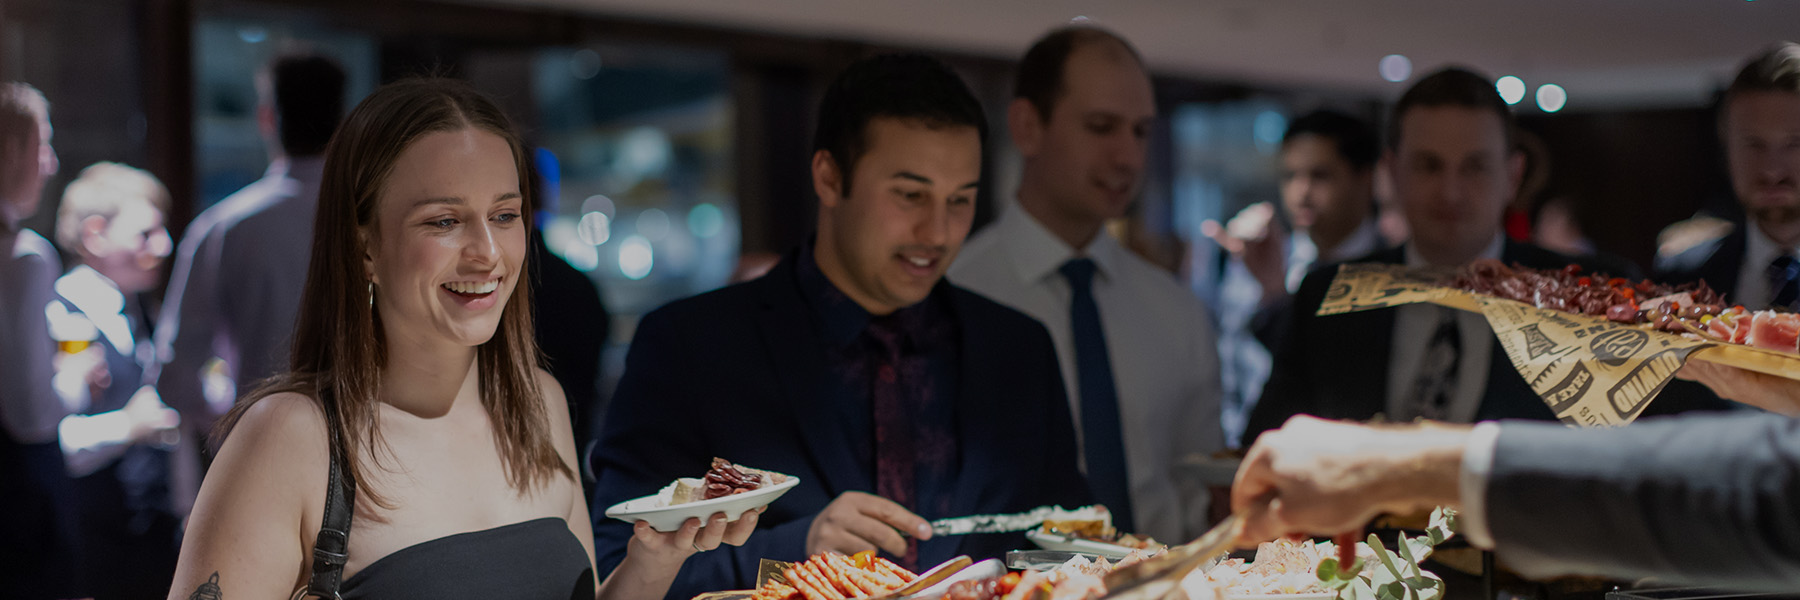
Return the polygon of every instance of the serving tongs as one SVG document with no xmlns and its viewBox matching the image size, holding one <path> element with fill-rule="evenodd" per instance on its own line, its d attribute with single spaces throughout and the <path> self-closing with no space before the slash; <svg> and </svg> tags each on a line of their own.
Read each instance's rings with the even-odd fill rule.
<svg viewBox="0 0 1800 600">
<path fill-rule="evenodd" d="M 1241 516 L 1233 513 L 1197 539 L 1187 544 L 1170 548 L 1164 553 L 1125 567 L 1116 569 L 1106 575 L 1103 580 L 1108 591 L 1107 600 L 1159 600 L 1180 586 L 1182 579 L 1196 569 L 1229 550 L 1241 534 L 1244 526 Z"/>
</svg>

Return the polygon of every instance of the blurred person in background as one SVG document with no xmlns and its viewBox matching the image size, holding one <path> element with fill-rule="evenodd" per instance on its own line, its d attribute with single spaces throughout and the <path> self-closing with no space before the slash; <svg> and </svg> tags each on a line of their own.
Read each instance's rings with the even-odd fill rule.
<svg viewBox="0 0 1800 600">
<path fill-rule="evenodd" d="M 1574 210 L 1574 197 L 1566 195 L 1555 195 L 1540 204 L 1532 221 L 1531 233 L 1533 243 L 1550 250 L 1570 255 L 1591 255 L 1597 252 L 1592 241 L 1588 239 Z"/>
<path fill-rule="evenodd" d="M 251 393 L 220 421 L 224 440 L 188 524 L 171 598 L 269 598 L 297 596 L 298 588 L 325 598 L 648 598 L 664 594 L 689 555 L 744 541 L 758 521 L 755 511 L 728 525 L 723 512 L 663 534 L 638 521 L 625 560 L 598 579 L 571 426 L 560 385 L 541 367 L 533 338 L 527 240 L 531 231 L 531 160 L 501 109 L 462 81 L 420 78 L 380 87 L 350 113 L 323 166 L 315 234 L 290 369 Z"/>
<path fill-rule="evenodd" d="M 1002 212 L 994 225 L 971 238 L 948 275 L 952 281 L 1035 318 L 1051 331 L 1082 448 L 1084 470 L 1097 500 L 1108 507 L 1118 530 L 1172 541 L 1190 539 L 1203 533 L 1209 525 L 1207 487 L 1178 465 L 1187 456 L 1209 454 L 1225 447 L 1219 420 L 1219 358 L 1210 318 L 1200 300 L 1166 271 L 1135 254 L 1104 229 L 1108 221 L 1123 218 L 1141 193 L 1151 130 L 1158 115 L 1151 81 L 1136 51 L 1119 35 L 1088 24 L 1055 29 L 1032 44 L 1020 62 L 1008 115 L 1009 133 L 1024 160 L 1016 207 Z"/>
<path fill-rule="evenodd" d="M 1240 211 L 1226 226 L 1210 219 L 1202 224 L 1202 231 L 1233 256 L 1226 264 L 1220 291 L 1221 352 L 1225 398 L 1223 413 L 1228 445 L 1239 447 L 1242 430 L 1268 378 L 1271 361 L 1270 348 L 1282 338 L 1276 329 L 1302 279 L 1313 268 L 1362 257 L 1386 246 L 1375 221 L 1374 181 L 1381 146 L 1374 128 L 1360 119 L 1332 110 L 1317 110 L 1294 119 L 1283 137 L 1279 153 L 1281 212 L 1295 229 L 1290 236 L 1270 205 L 1259 203 Z"/>
<path fill-rule="evenodd" d="M 54 284 L 59 302 L 50 305 L 47 317 L 62 343 L 87 344 L 86 350 L 62 356 L 57 368 L 58 393 L 76 413 L 63 419 L 58 435 L 68 471 L 73 480 L 83 562 L 80 574 L 89 593 L 97 599 L 162 597 L 175 568 L 180 517 L 171 501 L 171 451 L 165 447 L 178 438 L 179 416 L 161 403 L 154 387 L 145 384 L 146 367 L 153 364 L 149 292 L 157 288 L 172 245 L 163 221 L 169 202 L 168 192 L 156 178 L 140 169 L 104 162 L 87 167 L 65 189 L 56 219 L 56 242 L 75 257 L 75 265 Z"/>
<path fill-rule="evenodd" d="M 250 390 L 254 383 L 284 369 L 305 277 L 311 233 L 324 151 L 343 113 L 345 73 L 335 61 L 322 55 L 292 54 L 276 57 L 257 77 L 258 121 L 271 161 L 265 176 L 200 213 L 190 224 L 178 248 L 156 338 L 160 370 L 155 384 L 164 401 L 182 413 L 188 433 L 195 441 L 203 440 L 215 419 L 230 408 L 238 390 Z M 228 374 L 235 386 L 208 386 L 222 374 Z M 213 359 L 223 361 L 222 373 Z"/>
<path fill-rule="evenodd" d="M 1483 315 L 1424 303 L 1323 317 L 1317 315 L 1336 270 L 1323 268 L 1306 276 L 1291 305 L 1268 383 L 1251 416 L 1243 439 L 1247 443 L 1296 414 L 1348 419 L 1368 419 L 1380 414 L 1395 422 L 1420 418 L 1456 422 L 1504 418 L 1553 420 L 1557 418 L 1511 364 Z M 1481 258 L 1542 269 L 1560 269 L 1569 264 L 1628 278 L 1636 276 L 1635 268 L 1570 257 L 1507 239 L 1502 229 L 1502 215 L 1517 193 L 1525 164 L 1513 141 L 1513 115 L 1488 76 L 1450 67 L 1420 79 L 1393 105 L 1383 161 L 1411 230 L 1411 241 L 1352 261 L 1424 267 L 1459 267 Z"/>
<path fill-rule="evenodd" d="M 545 358 L 545 367 L 562 387 L 565 393 L 579 456 L 585 497 L 592 497 L 593 479 L 587 459 L 596 435 L 597 420 L 604 399 L 601 390 L 601 357 L 610 336 L 610 317 L 596 282 L 572 266 L 547 246 L 544 229 L 556 213 L 560 197 L 561 168 L 553 153 L 541 147 L 532 151 L 537 197 L 536 235 L 531 235 L 532 292 L 535 338 Z"/>
<path fill-rule="evenodd" d="M 76 584 L 76 535 L 72 493 L 58 441 L 58 427 L 72 409 L 62 402 L 53 388 L 54 362 L 60 350 L 49 330 L 45 308 L 55 301 L 53 286 L 61 271 L 61 259 L 49 241 L 20 223 L 38 211 L 45 182 L 57 172 L 59 164 L 51 143 L 52 132 L 46 99 L 38 90 L 21 82 L 0 83 L 0 251 L 0 356 L 0 484 L 6 487 L 0 495 L 0 577 L 6 596 L 27 599 L 80 597 Z"/>
<path fill-rule="evenodd" d="M 1657 257 L 1655 278 L 1670 283 L 1703 281 L 1735 303 L 1756 309 L 1776 307 L 1786 310 L 1800 310 L 1800 44 L 1784 41 L 1749 59 L 1724 93 L 1719 113 L 1720 133 L 1733 190 L 1748 219 L 1743 225 L 1726 227 L 1715 221 L 1700 221 L 1675 236 L 1701 239 L 1683 239 L 1670 253 Z"/>
<path fill-rule="evenodd" d="M 621 558 L 634 532 L 600 512 L 619 502 L 656 492 L 675 478 L 704 473 L 713 456 L 797 477 L 801 482 L 767 510 L 760 531 L 743 547 L 701 554 L 690 560 L 666 598 L 683 600 L 711 590 L 753 588 L 761 560 L 799 561 L 817 553 L 879 550 L 907 568 L 927 568 L 960 555 L 993 559 L 1028 542 L 1017 532 L 934 537 L 928 519 L 1025 511 L 1044 504 L 1082 506 L 1090 496 L 1077 464 L 1077 448 L 1054 346 L 1044 328 L 1031 318 L 942 279 L 973 224 L 987 129 L 983 110 L 959 76 L 935 59 L 915 53 L 868 57 L 849 66 L 828 88 L 819 107 L 810 178 L 819 199 L 816 235 L 761 278 L 668 304 L 640 321 L 594 460 L 599 473 L 593 529 L 602 571 Z"/>
<path fill-rule="evenodd" d="M 1374 194 L 1377 207 L 1377 227 L 1387 247 L 1397 247 L 1409 240 L 1411 236 L 1410 226 L 1406 220 L 1404 212 L 1400 208 L 1398 198 L 1393 191 L 1392 178 L 1385 168 L 1378 165 L 1376 173 Z"/>
</svg>

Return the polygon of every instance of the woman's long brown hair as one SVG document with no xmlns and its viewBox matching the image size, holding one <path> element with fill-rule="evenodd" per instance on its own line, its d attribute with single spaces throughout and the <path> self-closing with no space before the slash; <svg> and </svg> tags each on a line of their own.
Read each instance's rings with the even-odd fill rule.
<svg viewBox="0 0 1800 600">
<path fill-rule="evenodd" d="M 520 210 L 529 233 L 532 197 L 524 147 L 501 109 L 461 81 L 434 78 L 403 81 L 383 86 L 359 104 L 347 117 L 328 145 L 319 194 L 310 262 L 294 336 L 289 371 L 272 378 L 244 398 L 222 420 L 215 435 L 221 440 L 256 401 L 278 392 L 296 392 L 319 401 L 333 431 L 333 449 L 341 455 L 361 496 L 384 508 L 393 508 L 367 483 L 366 468 L 379 465 L 377 448 L 383 443 L 378 427 L 380 380 L 388 354 L 377 309 L 370 302 L 369 281 L 364 271 L 365 242 L 358 231 L 373 226 L 377 204 L 399 154 L 426 134 L 475 128 L 498 135 L 510 145 L 525 206 Z M 574 477 L 553 446 L 536 371 L 539 355 L 534 341 L 528 272 L 521 270 L 494 336 L 477 348 L 477 365 L 481 401 L 489 416 L 510 484 L 522 492 L 557 475 Z"/>
</svg>

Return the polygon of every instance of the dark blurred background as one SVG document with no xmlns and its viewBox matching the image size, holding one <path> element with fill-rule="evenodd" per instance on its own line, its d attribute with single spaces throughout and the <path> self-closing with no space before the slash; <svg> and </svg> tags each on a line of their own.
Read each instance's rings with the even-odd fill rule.
<svg viewBox="0 0 1800 600">
<path fill-rule="evenodd" d="M 502 101 L 534 142 L 560 159 L 560 191 L 546 235 L 550 247 L 601 285 L 614 316 L 613 343 L 629 341 L 636 316 L 668 300 L 722 285 L 742 253 L 779 252 L 803 239 L 812 215 L 806 164 L 813 107 L 828 77 L 860 55 L 894 49 L 933 51 L 954 63 L 1002 124 L 1013 62 L 1034 37 L 1071 19 L 1084 18 L 1121 32 L 1139 47 L 1156 76 L 1161 112 L 1144 199 L 1123 231 L 1132 246 L 1209 295 L 1219 256 L 1197 231 L 1200 222 L 1276 196 L 1274 153 L 1289 116 L 1328 105 L 1375 119 L 1410 78 L 1450 63 L 1520 78 L 1518 112 L 1543 161 L 1518 203 L 1522 212 L 1561 196 L 1596 248 L 1648 265 L 1659 229 L 1703 209 L 1727 217 L 1734 211 L 1718 154 L 1712 111 L 1714 96 L 1742 58 L 1772 41 L 1799 36 L 1800 4 L 1770 0 L 1522 1 L 1503 3 L 1366 2 L 927 0 L 896 2 L 812 0 L 487 0 L 456 2 L 413 0 L 7 0 L 0 4 L 0 79 L 30 81 L 52 100 L 58 152 L 71 168 L 106 159 L 147 167 L 173 191 L 172 231 L 177 237 L 193 214 L 261 175 L 266 159 L 255 125 L 253 74 L 272 54 L 295 47 L 327 51 L 349 69 L 351 103 L 381 83 L 420 73 L 464 77 Z M 1003 136 L 995 136 L 979 223 L 1010 197 L 1017 162 Z M 78 169 L 64 168 L 29 227 L 48 231 L 60 188 Z"/>
</svg>

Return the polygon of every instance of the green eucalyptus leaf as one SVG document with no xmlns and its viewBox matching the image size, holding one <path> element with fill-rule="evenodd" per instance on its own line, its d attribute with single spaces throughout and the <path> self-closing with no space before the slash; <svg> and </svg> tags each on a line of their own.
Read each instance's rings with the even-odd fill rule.
<svg viewBox="0 0 1800 600">
<path fill-rule="evenodd" d="M 1393 575 L 1394 580 L 1402 579 L 1405 577 L 1395 565 L 1395 561 L 1393 555 L 1380 542 L 1376 535 L 1370 533 L 1369 538 L 1369 544 L 1383 564 Z"/>
<path fill-rule="evenodd" d="M 1408 559 L 1411 563 L 1416 564 L 1422 562 L 1434 553 L 1434 545 L 1427 539 L 1423 536 L 1415 538 L 1407 538 L 1400 546 L 1409 554 Z"/>
<path fill-rule="evenodd" d="M 1336 579 L 1339 572 L 1339 564 L 1337 558 L 1326 558 L 1321 561 L 1316 568 L 1315 573 L 1318 579 L 1322 582 L 1328 582 Z"/>
<path fill-rule="evenodd" d="M 1398 535 L 1398 542 L 1396 547 L 1400 556 L 1404 558 L 1406 562 L 1413 563 L 1418 562 L 1411 548 L 1413 540 L 1408 538 L 1403 533 Z"/>
<path fill-rule="evenodd" d="M 1414 591 L 1419 600 L 1440 600 L 1445 592 L 1444 582 L 1433 574 L 1426 573 L 1419 576 L 1405 580 L 1406 585 Z"/>
<path fill-rule="evenodd" d="M 1459 527 L 1456 510 L 1444 507 L 1434 510 L 1429 522 L 1428 530 L 1432 535 L 1435 545 L 1454 537 Z"/>
<path fill-rule="evenodd" d="M 1339 577 L 1346 580 L 1355 579 L 1367 566 L 1365 560 L 1358 556 L 1350 569 L 1345 570 L 1340 573 Z"/>
<path fill-rule="evenodd" d="M 1376 595 L 1374 589 L 1366 580 L 1358 579 L 1353 581 L 1351 585 L 1340 592 L 1339 596 L 1341 600 L 1376 600 Z"/>
</svg>

